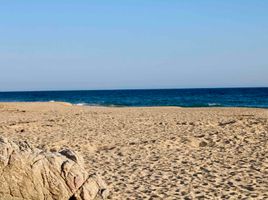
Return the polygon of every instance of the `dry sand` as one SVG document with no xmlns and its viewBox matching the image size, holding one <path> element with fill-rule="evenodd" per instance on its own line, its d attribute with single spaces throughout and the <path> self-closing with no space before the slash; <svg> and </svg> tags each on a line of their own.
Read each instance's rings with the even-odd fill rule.
<svg viewBox="0 0 268 200">
<path fill-rule="evenodd" d="M 66 146 L 83 153 L 87 170 L 98 171 L 108 184 L 111 190 L 110 199 L 124 200 L 129 199 L 251 199 L 268 199 L 268 110 L 263 109 L 231 108 L 178 108 L 174 107 L 152 108 L 114 108 L 73 106 L 65 103 L 0 103 L 0 135 L 6 136 L 13 139 L 26 139 L 39 148 L 45 148 L 53 151 L 63 146 Z"/>
</svg>

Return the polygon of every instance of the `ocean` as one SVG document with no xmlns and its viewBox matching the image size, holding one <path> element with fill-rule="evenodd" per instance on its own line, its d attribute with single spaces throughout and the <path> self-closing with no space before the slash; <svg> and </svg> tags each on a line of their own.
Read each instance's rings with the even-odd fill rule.
<svg viewBox="0 0 268 200">
<path fill-rule="evenodd" d="M 144 106 L 148 107 L 155 106 L 169 106 L 192 107 L 247 107 L 268 108 L 268 88 L 219 88 L 215 89 L 157 89 L 135 90 L 92 90 L 70 91 L 42 91 L 20 92 L 0 92 L 0 102 L 38 102 L 61 101 L 79 105 L 98 106 L 106 106 L 123 107 L 127 106 L 134 107 L 140 107 Z"/>
</svg>

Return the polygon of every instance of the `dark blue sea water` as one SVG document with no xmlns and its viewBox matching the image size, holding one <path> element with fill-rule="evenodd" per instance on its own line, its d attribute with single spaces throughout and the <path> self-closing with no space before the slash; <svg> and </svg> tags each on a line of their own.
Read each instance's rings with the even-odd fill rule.
<svg viewBox="0 0 268 200">
<path fill-rule="evenodd" d="M 268 88 L 227 88 L 223 89 L 170 89 L 148 90 L 112 90 L 78 91 L 51 91 L 29 92 L 0 92 L 0 102 L 30 102 L 39 101 L 43 102 L 52 101 L 60 101 L 69 102 L 73 104 L 86 105 L 115 106 L 171 106 L 194 107 L 208 107 L 212 106 L 227 107 L 253 107 L 268 108 Z"/>
</svg>

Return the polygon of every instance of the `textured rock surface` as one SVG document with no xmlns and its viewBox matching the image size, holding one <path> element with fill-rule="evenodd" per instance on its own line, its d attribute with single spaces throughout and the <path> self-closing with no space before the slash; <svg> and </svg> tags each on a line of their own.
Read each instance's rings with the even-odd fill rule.
<svg viewBox="0 0 268 200">
<path fill-rule="evenodd" d="M 105 183 L 95 174 L 89 174 L 85 171 L 82 159 L 75 153 L 68 149 L 64 149 L 58 152 L 46 152 L 32 147 L 26 142 L 20 142 L 16 143 L 8 140 L 0 136 L 0 199 L 45 199 L 49 200 L 60 199 L 69 200 L 67 199 L 86 200 L 105 199 L 108 192 Z"/>
</svg>

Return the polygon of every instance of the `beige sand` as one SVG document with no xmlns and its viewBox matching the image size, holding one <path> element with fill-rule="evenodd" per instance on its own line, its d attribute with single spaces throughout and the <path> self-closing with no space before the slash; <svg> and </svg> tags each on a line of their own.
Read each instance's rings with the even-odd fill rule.
<svg viewBox="0 0 268 200">
<path fill-rule="evenodd" d="M 173 107 L 157 108 L 113 108 L 73 106 L 65 103 L 0 103 L 0 134 L 14 139 L 27 139 L 40 148 L 55 150 L 62 146 L 70 147 L 82 153 L 85 159 L 87 170 L 97 170 L 108 184 L 111 190 L 110 199 L 240 199 L 268 199 L 268 110 L 262 109 L 216 108 L 177 108 Z"/>
</svg>

